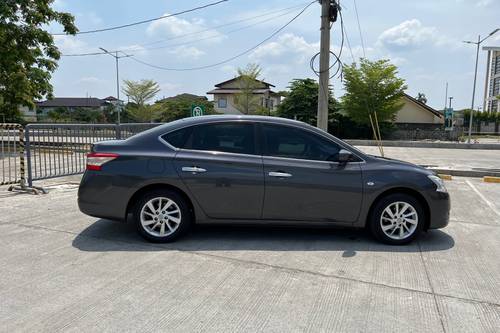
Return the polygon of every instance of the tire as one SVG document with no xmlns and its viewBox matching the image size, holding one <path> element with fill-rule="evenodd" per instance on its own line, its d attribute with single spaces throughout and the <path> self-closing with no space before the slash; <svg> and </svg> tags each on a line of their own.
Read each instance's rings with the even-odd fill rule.
<svg viewBox="0 0 500 333">
<path fill-rule="evenodd" d="M 133 217 L 137 230 L 142 237 L 151 242 L 160 243 L 172 242 L 187 232 L 191 226 L 193 218 L 189 206 L 184 198 L 176 192 L 168 190 L 154 190 L 143 195 L 133 208 Z M 159 209 L 160 204 L 165 210 Z"/>
<path fill-rule="evenodd" d="M 388 195 L 377 201 L 369 218 L 369 226 L 372 233 L 376 239 L 386 244 L 393 245 L 402 245 L 407 244 L 414 240 L 421 232 L 426 222 L 426 218 L 424 210 L 421 203 L 414 197 L 410 195 L 402 193 L 396 193 Z"/>
</svg>

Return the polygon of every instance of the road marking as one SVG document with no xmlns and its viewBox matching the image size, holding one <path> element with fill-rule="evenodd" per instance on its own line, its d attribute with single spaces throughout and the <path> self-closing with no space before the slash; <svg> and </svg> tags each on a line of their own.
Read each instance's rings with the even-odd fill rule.
<svg viewBox="0 0 500 333">
<path fill-rule="evenodd" d="M 467 179 L 465 181 L 480 198 L 499 216 L 500 216 L 500 213 L 496 208 L 479 190 Z"/>
</svg>

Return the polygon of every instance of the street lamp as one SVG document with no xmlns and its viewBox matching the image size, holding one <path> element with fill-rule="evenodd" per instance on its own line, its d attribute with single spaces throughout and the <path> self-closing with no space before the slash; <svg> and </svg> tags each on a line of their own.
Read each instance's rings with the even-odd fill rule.
<svg viewBox="0 0 500 333">
<path fill-rule="evenodd" d="M 116 64 L 116 79 L 117 99 L 117 122 L 119 126 L 120 124 L 120 113 L 121 109 L 120 100 L 119 77 L 119 59 L 122 58 L 130 57 L 133 55 L 129 55 L 124 53 L 120 51 L 120 52 L 124 54 L 125 55 L 119 56 L 118 53 L 119 51 L 114 51 L 114 54 L 101 47 L 98 48 L 100 49 L 111 56 L 115 58 Z"/>
<path fill-rule="evenodd" d="M 478 35 L 478 39 L 477 42 L 469 41 L 463 41 L 464 43 L 471 44 L 475 44 L 477 47 L 476 51 L 475 70 L 474 78 L 473 83 L 473 89 L 471 107 L 471 112 L 469 121 L 468 142 L 470 145 L 471 141 L 471 137 L 472 125 L 474 106 L 475 94 L 477 75 L 478 64 L 478 60 L 480 44 L 493 35 L 499 31 L 500 31 L 500 28 L 497 28 L 489 34 L 489 35 L 482 39 L 480 35 Z"/>
</svg>

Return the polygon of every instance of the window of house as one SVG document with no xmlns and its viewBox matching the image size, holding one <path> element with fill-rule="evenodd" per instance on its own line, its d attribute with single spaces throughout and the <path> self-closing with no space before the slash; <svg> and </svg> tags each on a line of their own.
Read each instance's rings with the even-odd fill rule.
<svg viewBox="0 0 500 333">
<path fill-rule="evenodd" d="M 270 156 L 291 158 L 311 160 L 328 161 L 338 161 L 338 153 L 341 148 L 337 144 L 310 132 L 296 128 L 286 126 L 274 125 L 262 125 L 264 140 L 264 155 Z"/>
<path fill-rule="evenodd" d="M 226 108 L 227 106 L 227 99 L 224 97 L 220 97 L 218 100 L 218 108 Z"/>
</svg>

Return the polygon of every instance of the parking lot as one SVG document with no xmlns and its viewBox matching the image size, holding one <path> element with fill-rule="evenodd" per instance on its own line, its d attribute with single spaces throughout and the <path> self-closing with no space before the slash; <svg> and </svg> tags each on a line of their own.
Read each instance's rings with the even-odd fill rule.
<svg viewBox="0 0 500 333">
<path fill-rule="evenodd" d="M 499 332 L 500 325 L 500 184 L 483 183 L 480 178 L 456 178 L 446 183 L 452 198 L 451 222 L 447 228 L 428 232 L 418 241 L 408 246 L 394 247 L 378 244 L 363 230 L 268 227 L 245 227 L 199 226 L 179 242 L 165 245 L 145 243 L 135 232 L 132 226 L 86 216 L 78 211 L 76 200 L 77 183 L 71 180 L 54 180 L 48 195 L 8 194 L 0 187 L 0 331 L 180 331 L 263 331 L 290 332 L 294 331 L 355 332 Z"/>
</svg>

